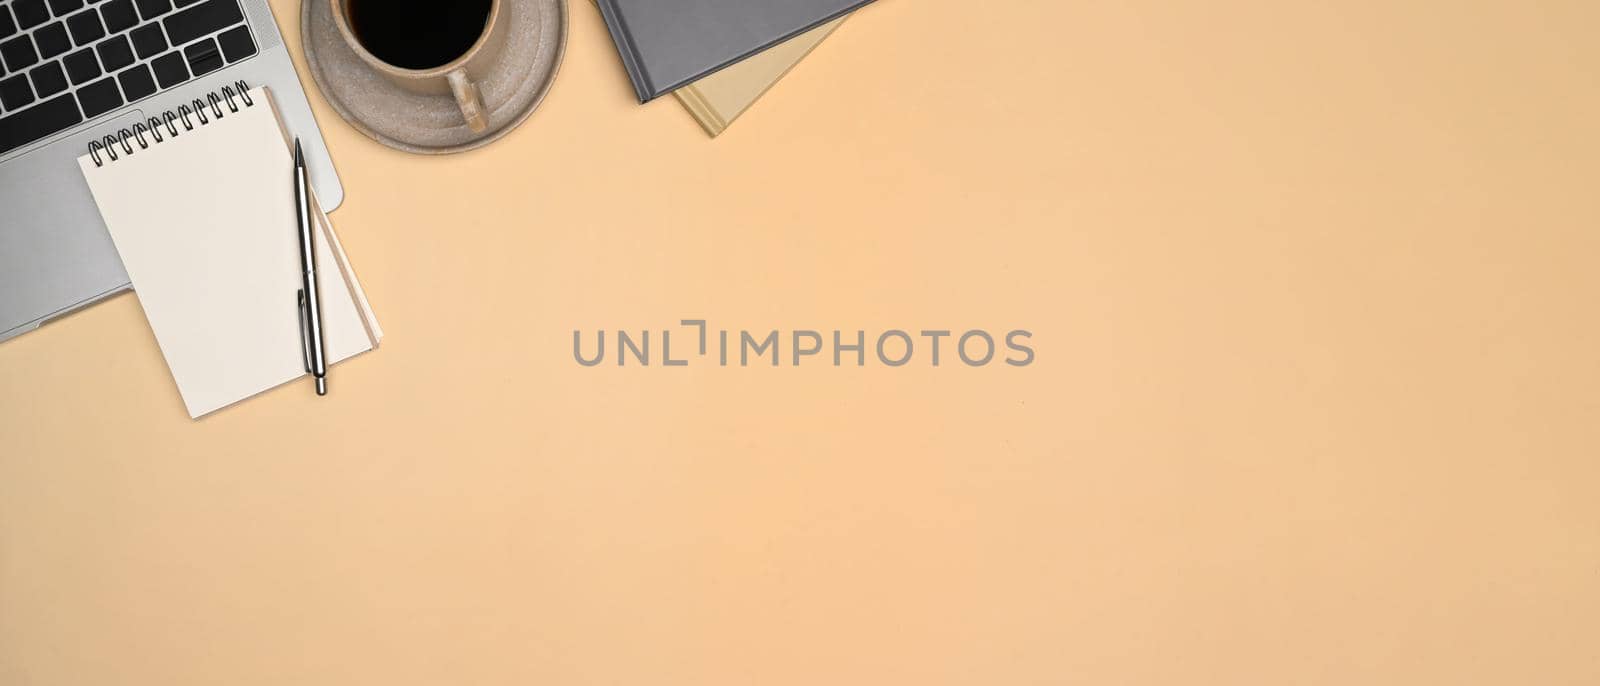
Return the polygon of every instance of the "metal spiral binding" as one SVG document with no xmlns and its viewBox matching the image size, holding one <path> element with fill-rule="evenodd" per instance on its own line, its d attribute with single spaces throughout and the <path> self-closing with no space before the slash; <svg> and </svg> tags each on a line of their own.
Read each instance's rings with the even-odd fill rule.
<svg viewBox="0 0 1600 686">
<path fill-rule="evenodd" d="M 183 131 L 192 131 L 195 127 L 209 124 L 212 118 L 221 119 L 229 112 L 236 113 L 242 108 L 255 105 L 247 82 L 239 80 L 216 91 L 207 93 L 204 98 L 195 98 L 190 103 L 179 105 L 175 111 L 168 110 L 155 117 L 149 117 L 143 122 L 136 122 L 129 128 L 122 128 L 114 134 L 102 136 L 99 140 L 91 140 L 88 144 L 89 154 L 97 168 L 107 163 L 102 154 L 111 161 L 117 161 L 120 155 L 133 155 L 135 143 L 141 150 L 164 141 L 162 130 L 165 129 L 166 135 L 175 138 Z M 197 125 L 191 118 L 199 120 Z"/>
</svg>

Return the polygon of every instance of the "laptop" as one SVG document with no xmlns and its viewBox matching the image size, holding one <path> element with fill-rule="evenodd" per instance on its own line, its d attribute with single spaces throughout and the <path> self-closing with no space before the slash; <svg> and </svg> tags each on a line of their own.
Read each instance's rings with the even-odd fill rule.
<svg viewBox="0 0 1600 686">
<path fill-rule="evenodd" d="M 343 190 L 266 0 L 0 0 L 0 341 L 31 331 L 46 322 L 132 287 L 75 160 L 88 151 L 89 143 L 180 107 L 237 82 L 271 88 L 284 127 L 302 140 L 313 186 L 321 205 L 330 211 L 342 202 Z M 172 179 L 171 212 L 184 211 L 184 181 Z M 284 193 L 290 188 L 290 170 L 285 168 Z M 285 227 L 284 240 L 293 240 L 292 227 Z"/>
</svg>

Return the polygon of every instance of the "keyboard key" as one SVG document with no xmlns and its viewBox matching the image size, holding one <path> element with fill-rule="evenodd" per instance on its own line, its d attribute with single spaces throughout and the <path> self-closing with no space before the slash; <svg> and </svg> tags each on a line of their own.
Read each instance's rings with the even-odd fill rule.
<svg viewBox="0 0 1600 686">
<path fill-rule="evenodd" d="M 132 102 L 157 92 L 156 84 L 148 67 L 141 64 L 132 67 L 119 73 L 117 77 L 123 92 L 129 102 Z"/>
<path fill-rule="evenodd" d="M 53 99 L 40 102 L 26 110 L 0 119 L 0 155 L 80 123 L 83 119 L 72 94 L 64 94 Z"/>
<path fill-rule="evenodd" d="M 35 91 L 40 98 L 52 96 L 66 89 L 68 84 L 66 76 L 59 62 L 52 61 L 34 69 L 29 74 Z"/>
<path fill-rule="evenodd" d="M 75 44 L 81 46 L 91 43 L 105 36 L 104 28 L 96 11 L 92 8 L 68 17 L 67 24 Z"/>
<path fill-rule="evenodd" d="M 180 8 L 189 6 L 201 0 L 175 0 L 175 5 Z"/>
<path fill-rule="evenodd" d="M 211 72 L 221 67 L 223 63 L 216 41 L 209 38 L 188 46 L 184 51 L 190 70 L 196 77 Z"/>
<path fill-rule="evenodd" d="M 250 35 L 248 26 L 241 25 L 222 34 L 217 37 L 223 54 L 229 63 L 235 62 L 256 53 L 256 47 Z"/>
<path fill-rule="evenodd" d="M 86 82 L 100 75 L 101 69 L 92 49 L 85 48 L 64 57 L 62 61 L 73 84 L 78 85 Z"/>
<path fill-rule="evenodd" d="M 12 10 L 15 15 L 16 21 L 20 28 L 25 29 L 31 28 L 50 20 L 50 15 L 43 0 L 16 0 L 12 5 Z"/>
<path fill-rule="evenodd" d="M 69 50 L 72 46 L 63 22 L 57 21 L 35 30 L 32 36 L 42 59 L 49 59 L 57 56 Z"/>
<path fill-rule="evenodd" d="M 161 28 L 159 24 L 149 24 L 135 29 L 130 35 L 134 49 L 140 59 L 147 59 L 165 50 L 168 46 Z"/>
<path fill-rule="evenodd" d="M 33 102 L 35 98 L 26 76 L 19 74 L 0 82 L 0 105 L 9 110 L 20 108 Z"/>
<path fill-rule="evenodd" d="M 108 33 L 115 34 L 125 31 L 138 23 L 132 0 L 114 0 L 102 6 L 100 10 Z"/>
<path fill-rule="evenodd" d="M 91 118 L 122 106 L 123 102 L 113 77 L 106 77 L 80 88 L 76 93 L 80 105 L 86 118 Z"/>
<path fill-rule="evenodd" d="M 123 36 L 118 35 L 101 42 L 96 47 L 101 62 L 105 70 L 109 72 L 120 69 L 132 63 L 134 59 L 132 48 L 127 39 Z"/>
<path fill-rule="evenodd" d="M 77 10 L 84 6 L 83 0 L 49 0 L 50 7 L 55 16 L 60 17 Z"/>
<path fill-rule="evenodd" d="M 38 62 L 38 57 L 31 39 L 26 35 L 21 35 L 0 44 L 0 54 L 3 58 L 6 66 L 10 71 L 15 72 Z"/>
<path fill-rule="evenodd" d="M 6 7 L 0 5 L 0 40 L 15 34 L 19 30 L 15 21 Z"/>
<path fill-rule="evenodd" d="M 152 61 L 151 65 L 154 69 L 155 75 L 161 88 L 170 88 L 191 78 L 183 56 L 179 51 L 174 50 Z"/>
<path fill-rule="evenodd" d="M 137 0 L 137 3 L 140 15 L 144 20 L 149 20 L 167 13 L 173 9 L 170 0 Z"/>
<path fill-rule="evenodd" d="M 183 45 L 203 36 L 209 35 L 227 27 L 243 22 L 244 18 L 236 0 L 201 0 L 203 1 L 170 16 L 163 20 L 171 43 L 175 45 Z"/>
</svg>

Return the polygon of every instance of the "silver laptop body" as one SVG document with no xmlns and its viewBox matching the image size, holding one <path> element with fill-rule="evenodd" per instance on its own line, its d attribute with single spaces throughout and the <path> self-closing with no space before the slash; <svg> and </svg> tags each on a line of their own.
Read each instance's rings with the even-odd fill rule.
<svg viewBox="0 0 1600 686">
<path fill-rule="evenodd" d="M 132 287 L 76 162 L 90 143 L 236 83 L 269 87 L 288 132 L 302 140 L 314 189 L 324 209 L 331 211 L 341 203 L 344 193 L 266 0 L 0 0 L 0 221 L 0 342 L 34 329 L 45 322 Z M 169 205 L 172 212 L 184 212 L 185 194 L 196 185 L 193 179 L 172 178 L 170 196 L 149 200 Z M 284 169 L 284 192 L 288 192 L 291 169 Z M 293 227 L 285 227 L 284 240 L 293 240 Z"/>
</svg>

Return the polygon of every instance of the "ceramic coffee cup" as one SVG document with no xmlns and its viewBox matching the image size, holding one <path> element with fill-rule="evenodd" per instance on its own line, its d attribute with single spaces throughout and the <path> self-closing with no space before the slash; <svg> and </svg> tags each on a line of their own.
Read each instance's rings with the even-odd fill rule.
<svg viewBox="0 0 1600 686">
<path fill-rule="evenodd" d="M 439 66 L 425 69 L 412 69 L 395 66 L 377 57 L 365 48 L 351 26 L 348 0 L 328 0 L 331 4 L 332 14 L 339 34 L 359 58 L 391 82 L 411 92 L 428 95 L 453 95 L 467 125 L 475 134 L 487 129 L 488 117 L 478 85 L 491 72 L 494 65 L 501 58 L 506 39 L 507 18 L 505 14 L 508 3 L 503 0 L 492 0 L 482 34 L 465 52 L 449 62 Z"/>
</svg>

